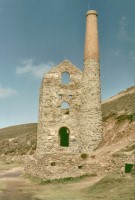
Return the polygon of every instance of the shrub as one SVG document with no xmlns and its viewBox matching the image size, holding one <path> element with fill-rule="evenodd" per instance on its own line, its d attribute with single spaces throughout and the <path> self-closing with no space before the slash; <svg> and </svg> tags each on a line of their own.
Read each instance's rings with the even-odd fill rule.
<svg viewBox="0 0 135 200">
<path fill-rule="evenodd" d="M 119 122 L 121 122 L 125 120 L 129 120 L 131 122 L 135 120 L 135 114 L 131 114 L 127 115 L 123 115 L 119 116 L 116 118 L 118 121 Z"/>
</svg>

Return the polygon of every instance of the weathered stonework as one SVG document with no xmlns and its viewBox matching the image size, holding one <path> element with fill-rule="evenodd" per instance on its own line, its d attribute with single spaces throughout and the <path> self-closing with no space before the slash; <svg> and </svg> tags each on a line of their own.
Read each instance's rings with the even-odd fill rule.
<svg viewBox="0 0 135 200">
<path fill-rule="evenodd" d="M 95 60 L 91 59 L 86 59 L 84 63 L 84 69 L 82 81 L 82 91 L 81 95 L 82 103 L 80 112 L 81 114 L 80 125 L 82 146 L 82 150 L 87 153 L 97 148 L 99 145 L 102 139 L 102 120 L 101 107 L 100 88 L 100 73 L 99 62 Z"/>
<path fill-rule="evenodd" d="M 55 153 L 60 152 L 75 153 L 79 152 L 79 141 L 79 119 L 81 100 L 81 84 L 82 72 L 68 61 L 64 61 L 55 67 L 46 74 L 43 79 L 40 91 L 39 119 L 38 126 L 37 151 L 37 155 L 41 157 L 47 153 Z M 70 132 L 69 142 L 70 144 L 68 148 L 62 147 L 60 146 L 59 129 L 62 127 L 67 127 Z M 68 72 L 70 75 L 70 84 L 61 84 L 61 77 L 63 72 Z M 69 105 L 69 110 L 61 108 L 62 102 L 67 102 Z M 70 112 L 67 115 L 66 112 Z"/>
<path fill-rule="evenodd" d="M 28 159 L 26 165 L 26 172 L 35 176 L 46 179 L 54 179 L 68 177 L 76 177 L 90 172 L 91 166 L 88 161 L 89 154 L 98 147 L 102 139 L 102 122 L 101 111 L 100 88 L 100 78 L 99 57 L 98 42 L 97 19 L 97 15 L 96 11 L 90 11 L 87 13 L 86 28 L 85 53 L 84 58 L 84 69 L 83 73 L 67 60 L 64 61 L 57 66 L 53 68 L 44 76 L 40 90 L 39 111 L 39 115 L 37 139 L 37 147 L 36 154 L 32 159 Z M 68 84 L 62 84 L 61 78 L 64 72 L 68 73 L 70 76 L 70 80 Z M 65 109 L 62 106 L 63 102 L 70 106 Z M 95 166 L 93 168 L 95 171 Z"/>
</svg>

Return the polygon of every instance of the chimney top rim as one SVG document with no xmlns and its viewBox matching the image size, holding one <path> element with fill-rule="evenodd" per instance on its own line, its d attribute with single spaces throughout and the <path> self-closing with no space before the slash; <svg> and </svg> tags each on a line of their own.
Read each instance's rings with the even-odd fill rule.
<svg viewBox="0 0 135 200">
<path fill-rule="evenodd" d="M 98 14 L 96 10 L 90 10 L 86 13 L 86 17 L 88 15 L 96 15 L 97 17 Z"/>
</svg>

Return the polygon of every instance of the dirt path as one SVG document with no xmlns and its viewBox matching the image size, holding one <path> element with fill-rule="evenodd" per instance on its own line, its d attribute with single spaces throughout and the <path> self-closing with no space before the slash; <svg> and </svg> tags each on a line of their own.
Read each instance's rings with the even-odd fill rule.
<svg viewBox="0 0 135 200">
<path fill-rule="evenodd" d="M 0 182 L 1 180 L 5 181 L 13 179 L 13 180 L 16 179 L 14 180 L 19 179 L 23 179 L 23 177 L 22 176 L 24 171 L 23 167 L 16 167 L 14 168 L 13 168 L 9 170 L 5 170 L 1 172 L 0 173 Z"/>
<path fill-rule="evenodd" d="M 76 182 L 58 183 L 59 184 L 55 183 L 50 184 L 40 185 L 36 183 L 32 183 L 30 180 L 26 179 L 23 177 L 24 170 L 22 166 L 20 167 L 15 167 L 9 170 L 4 170 L 0 172 L 0 200 L 43 200 L 47 198 L 49 200 L 49 199 L 53 200 L 55 195 L 57 196 L 58 194 L 59 199 L 64 198 L 62 199 L 67 199 L 68 195 L 72 195 L 74 199 L 83 200 L 83 197 L 81 198 L 80 192 L 82 189 L 92 185 L 100 180 L 103 177 L 86 177 L 83 179 Z M 67 197 L 66 198 L 63 196 L 67 195 Z M 78 199 L 77 197 L 78 194 Z"/>
</svg>

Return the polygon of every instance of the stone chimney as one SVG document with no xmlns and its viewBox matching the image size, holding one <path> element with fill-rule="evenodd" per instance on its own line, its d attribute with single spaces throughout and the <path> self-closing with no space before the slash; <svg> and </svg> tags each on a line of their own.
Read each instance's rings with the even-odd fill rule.
<svg viewBox="0 0 135 200">
<path fill-rule="evenodd" d="M 86 33 L 85 37 L 84 58 L 84 65 L 82 83 L 82 94 L 81 99 L 82 97 L 81 113 L 80 117 L 81 141 L 82 150 L 83 152 L 87 152 L 92 151 L 98 147 L 102 139 L 102 125 L 101 104 L 101 99 L 100 78 L 100 74 L 99 57 L 98 36 L 97 16 L 97 12 L 93 10 L 91 10 L 87 12 L 86 17 Z"/>
<path fill-rule="evenodd" d="M 99 55 L 98 38 L 98 34 L 97 19 L 97 15 L 98 15 L 96 11 L 92 10 L 91 10 L 87 12 L 86 17 L 86 28 L 85 41 L 84 56 L 84 60 L 87 59 L 92 59 L 97 60 L 99 59 Z"/>
</svg>

